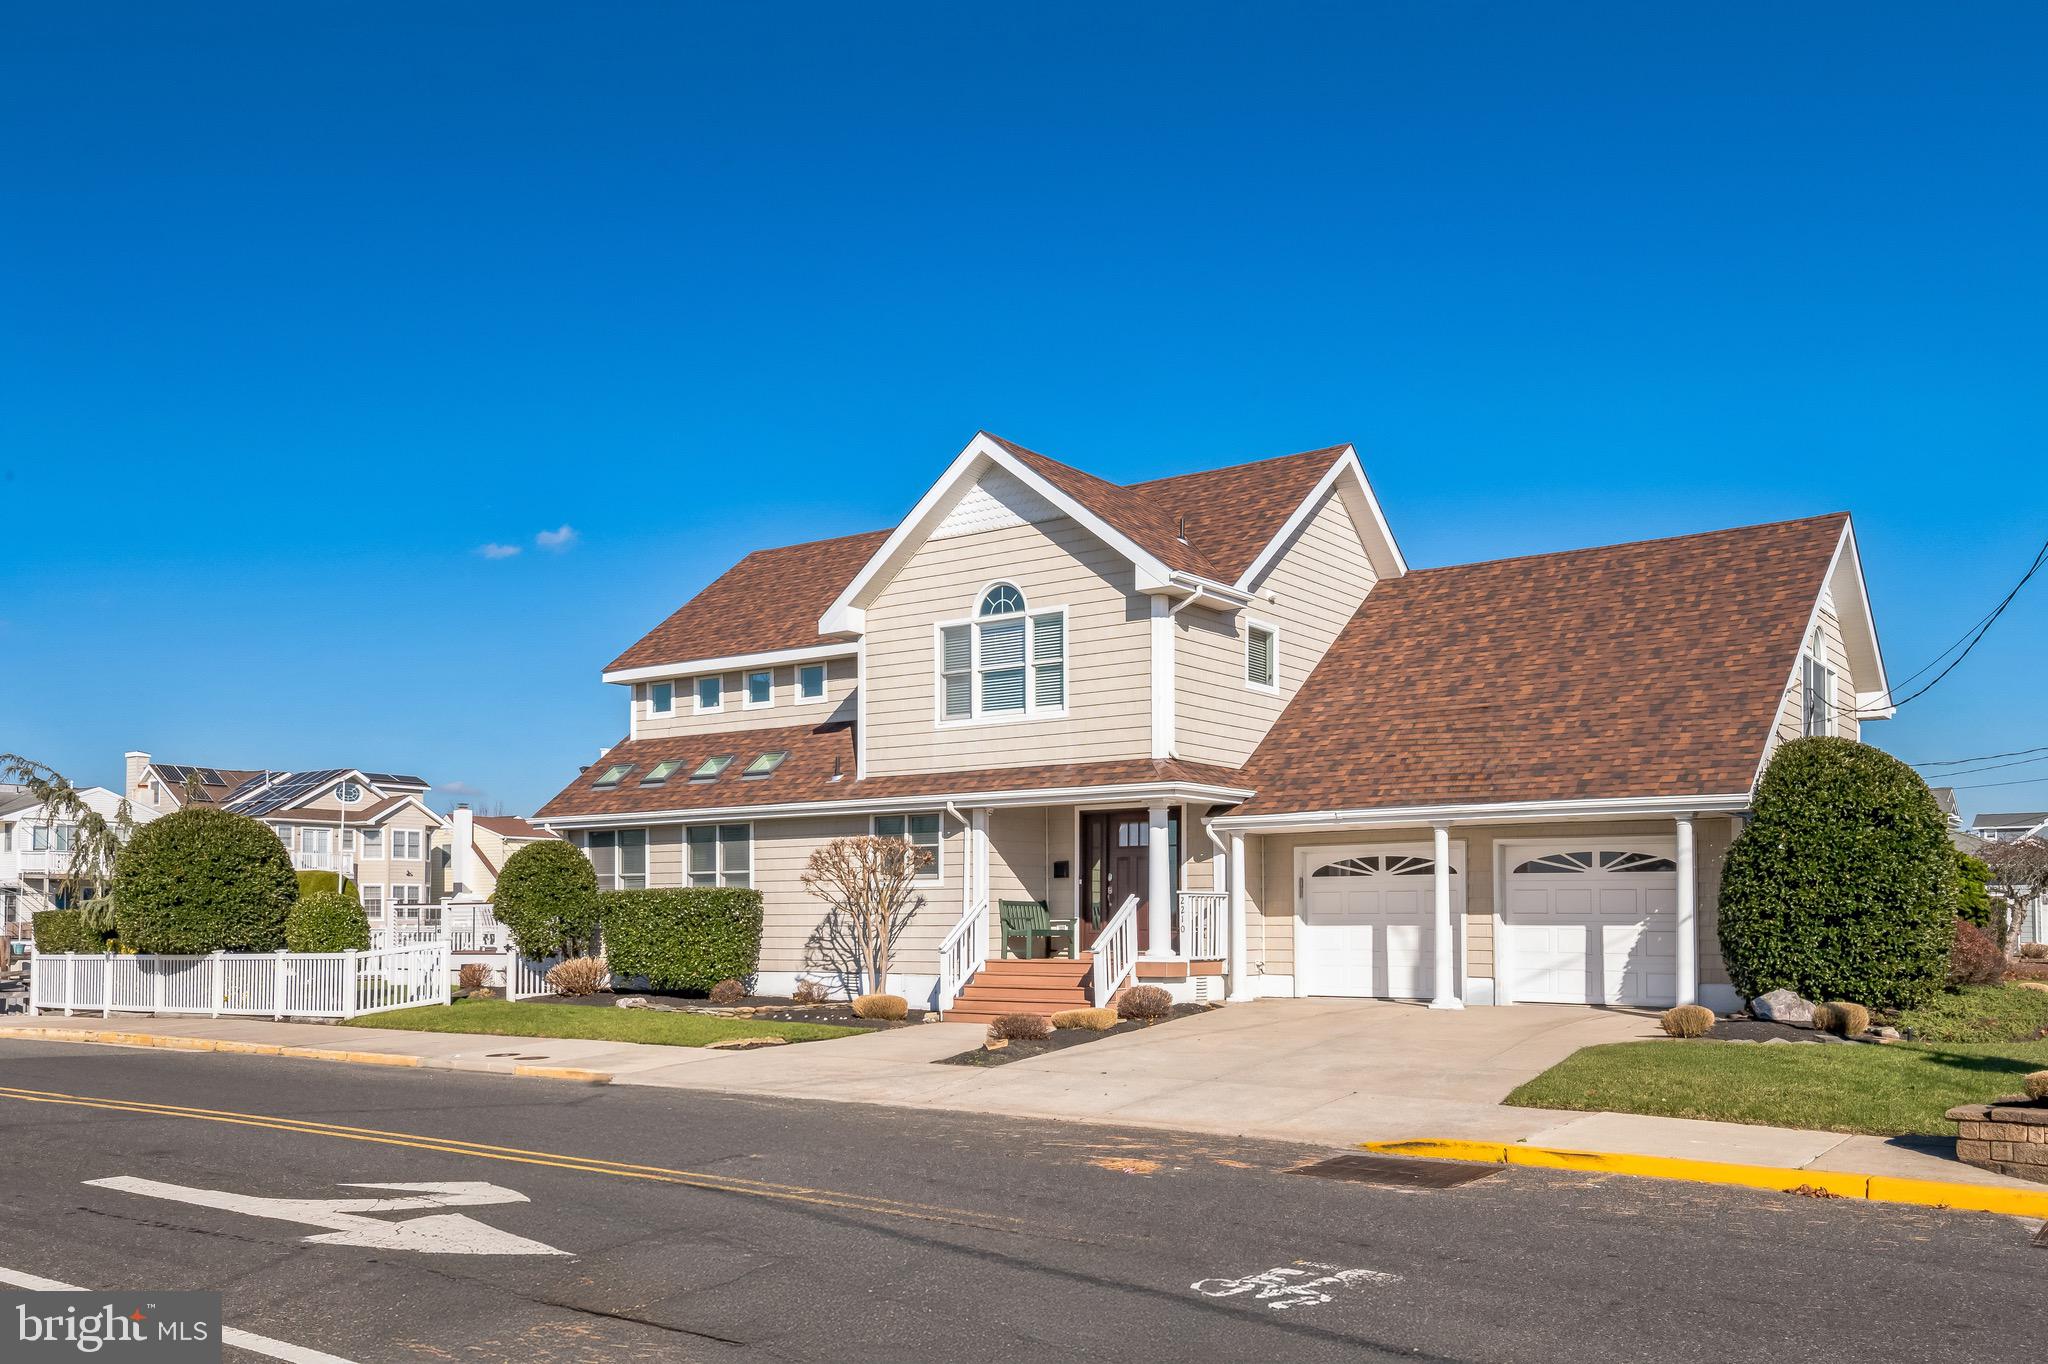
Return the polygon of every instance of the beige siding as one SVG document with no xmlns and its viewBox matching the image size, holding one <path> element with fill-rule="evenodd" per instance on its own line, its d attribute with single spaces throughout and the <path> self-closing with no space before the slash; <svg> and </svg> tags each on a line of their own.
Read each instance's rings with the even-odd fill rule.
<svg viewBox="0 0 2048 1364">
<path fill-rule="evenodd" d="M 387 888 L 381 898 L 387 906 L 391 899 L 388 888 L 393 885 L 422 885 L 424 903 L 439 901 L 432 869 L 434 864 L 430 849 L 433 822 L 416 806 L 409 806 L 376 826 L 383 832 L 379 858 L 372 859 L 364 857 L 360 834 L 357 839 L 357 881 L 360 886 L 377 886 Z M 420 830 L 423 856 L 418 859 L 391 859 L 390 854 L 393 844 L 393 830 Z"/>
<path fill-rule="evenodd" d="M 1826 664 L 1835 675 L 1835 687 L 1832 734 L 1853 739 L 1860 738 L 1860 726 L 1855 714 L 1857 684 L 1850 665 L 1831 594 L 1823 592 L 1818 617 L 1826 647 Z M 1778 743 L 1801 736 L 1804 711 L 1803 645 L 1800 665 L 1794 667 L 1771 737 L 1770 749 L 1774 752 Z"/>
<path fill-rule="evenodd" d="M 748 708 L 744 703 L 747 670 L 724 673 L 724 701 L 721 711 L 694 714 L 695 676 L 675 677 L 674 713 L 661 717 L 650 712 L 649 683 L 634 684 L 630 690 L 639 738 L 662 738 L 821 723 L 831 719 L 853 719 L 858 670 L 857 660 L 849 657 L 826 660 L 826 699 L 821 702 L 798 702 L 796 695 L 797 675 L 801 665 L 774 666 L 774 700 L 771 706 Z"/>
<path fill-rule="evenodd" d="M 1070 520 L 1058 519 L 1039 524 L 1018 525 L 928 542 L 904 566 L 867 610 L 867 771 L 877 775 L 1146 757 L 1150 751 L 1150 602 L 1131 590 L 1132 573 L 1126 561 Z M 1068 710 L 1063 718 L 937 723 L 936 625 L 971 619 L 984 586 L 999 580 L 1016 584 L 1033 610 L 1066 607 Z"/>
<path fill-rule="evenodd" d="M 1258 585 L 1275 593 L 1275 601 L 1261 601 L 1235 614 L 1190 606 L 1177 615 L 1175 636 L 1177 754 L 1186 759 L 1236 766 L 1245 761 L 1370 592 L 1377 578 L 1344 501 L 1333 491 L 1304 525 Z M 1277 692 L 1252 687 L 1245 681 L 1245 627 L 1247 619 L 1277 628 Z"/>
</svg>

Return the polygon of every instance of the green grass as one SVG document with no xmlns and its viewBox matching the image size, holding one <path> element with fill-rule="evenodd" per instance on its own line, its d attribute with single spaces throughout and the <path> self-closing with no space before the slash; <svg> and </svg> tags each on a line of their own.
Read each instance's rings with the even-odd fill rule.
<svg viewBox="0 0 2048 1364">
<path fill-rule="evenodd" d="M 760 1021 L 696 1014 L 495 1000 L 458 999 L 449 1007 L 433 1006 L 393 1011 L 348 1021 L 348 1025 L 442 1033 L 582 1039 L 697 1047 L 732 1038 L 780 1035 L 795 1043 L 855 1035 L 863 1029 L 821 1024 Z"/>
<path fill-rule="evenodd" d="M 1953 1136 L 1956 1128 L 1942 1116 L 1949 1107 L 2019 1091 L 2022 1075 L 2048 1067 L 2048 1042 L 1937 1045 L 1902 1043 L 1889 1045 L 1763 1044 L 1664 1040 L 1586 1047 L 1511 1093 L 1505 1103 L 1526 1107 L 1628 1113 L 1883 1135 Z"/>
<path fill-rule="evenodd" d="M 2035 1039 L 2048 1024 L 2048 992 L 2010 984 L 1985 986 L 1969 986 L 1941 994 L 1925 1006 L 1901 1012 L 1894 1026 L 1910 1031 L 1916 1041 L 1945 1043 L 2022 1041 Z"/>
</svg>

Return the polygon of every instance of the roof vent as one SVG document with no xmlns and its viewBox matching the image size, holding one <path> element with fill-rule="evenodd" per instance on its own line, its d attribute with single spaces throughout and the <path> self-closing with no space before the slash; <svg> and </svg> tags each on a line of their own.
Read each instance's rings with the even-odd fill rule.
<svg viewBox="0 0 2048 1364">
<path fill-rule="evenodd" d="M 1177 537 L 1180 543 L 1187 543 L 1187 538 L 1185 532 L 1185 518 L 1184 514 L 1177 514 Z"/>
</svg>

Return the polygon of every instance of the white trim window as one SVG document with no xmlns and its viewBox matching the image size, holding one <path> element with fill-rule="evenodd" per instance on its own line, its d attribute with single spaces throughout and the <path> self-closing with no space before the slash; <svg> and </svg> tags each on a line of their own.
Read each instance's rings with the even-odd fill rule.
<svg viewBox="0 0 2048 1364">
<path fill-rule="evenodd" d="M 360 833 L 362 858 L 366 860 L 385 860 L 383 831 L 379 829 L 363 829 Z"/>
<path fill-rule="evenodd" d="M 374 883 L 360 884 L 359 891 L 366 918 L 381 922 L 384 912 L 384 888 L 382 884 Z"/>
<path fill-rule="evenodd" d="M 1245 653 L 1244 668 L 1246 685 L 1254 689 L 1272 692 L 1278 692 L 1279 660 L 1279 633 L 1277 627 L 1261 622 L 1248 622 L 1245 629 Z"/>
<path fill-rule="evenodd" d="M 941 814 L 935 811 L 927 813 L 877 815 L 872 817 L 871 832 L 876 837 L 900 839 L 909 842 L 919 855 L 919 872 L 916 879 L 919 883 L 935 884 L 943 881 L 943 843 Z"/>
<path fill-rule="evenodd" d="M 422 918 L 422 908 L 425 902 L 425 887 L 417 883 L 393 883 L 388 888 L 392 918 L 417 924 Z"/>
<path fill-rule="evenodd" d="M 936 658 L 939 718 L 943 722 L 1064 715 L 1066 708 L 1066 608 L 1031 611 L 1021 591 L 1008 582 L 997 582 L 982 594 L 974 620 L 939 625 Z"/>
<path fill-rule="evenodd" d="M 607 889 L 642 889 L 648 887 L 648 834 L 646 829 L 594 830 L 586 838 L 586 852 L 596 873 L 601 887 Z"/>
<path fill-rule="evenodd" d="M 723 675 L 714 674 L 695 678 L 693 682 L 693 698 L 694 712 L 700 714 L 717 712 L 723 710 Z"/>
<path fill-rule="evenodd" d="M 772 669 L 761 669 L 748 672 L 745 677 L 743 709 L 766 708 L 772 706 L 774 698 L 774 675 Z"/>
<path fill-rule="evenodd" d="M 30 826 L 30 835 L 29 852 L 45 852 L 50 850 L 51 842 L 51 826 L 44 823 Z"/>
<path fill-rule="evenodd" d="M 800 666 L 797 670 L 795 700 L 799 704 L 822 702 L 827 699 L 827 666 L 820 663 Z"/>
<path fill-rule="evenodd" d="M 1823 737 L 1834 733 L 1833 716 L 1835 689 L 1835 674 L 1826 664 L 1826 641 L 1823 626 L 1815 625 L 1802 656 L 1802 734 L 1806 737 Z"/>
<path fill-rule="evenodd" d="M 687 883 L 692 886 L 712 886 L 747 887 L 751 885 L 751 824 L 693 825 L 685 829 Z"/>
<path fill-rule="evenodd" d="M 647 689 L 648 703 L 648 713 L 652 716 L 670 716 L 674 710 L 674 682 L 662 681 L 650 684 Z"/>
<path fill-rule="evenodd" d="M 424 855 L 424 831 L 417 829 L 394 829 L 390 831 L 390 861 L 420 861 Z"/>
<path fill-rule="evenodd" d="M 295 826 L 287 824 L 274 824 L 273 829 L 288 853 L 295 851 Z"/>
</svg>

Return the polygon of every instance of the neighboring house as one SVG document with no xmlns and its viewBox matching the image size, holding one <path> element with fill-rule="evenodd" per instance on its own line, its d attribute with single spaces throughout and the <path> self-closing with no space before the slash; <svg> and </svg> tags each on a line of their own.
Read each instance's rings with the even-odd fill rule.
<svg viewBox="0 0 2048 1364">
<path fill-rule="evenodd" d="M 2048 837 L 2048 812 L 1979 813 L 1972 822 L 1970 832 L 1989 842 L 2007 842 L 2029 837 Z"/>
<path fill-rule="evenodd" d="M 498 874 L 511 854 L 529 843 L 553 839 L 557 836 L 518 817 L 474 815 L 467 804 L 458 804 L 448 817 L 445 825 L 434 832 L 430 852 L 433 865 L 432 885 L 436 902 L 459 898 L 490 898 L 494 892 Z M 467 848 L 466 862 L 459 850 Z"/>
<path fill-rule="evenodd" d="M 263 820 L 278 834 L 298 870 L 333 870 L 356 881 L 372 927 L 402 926 L 433 921 L 439 900 L 430 894 L 429 843 L 445 821 L 424 802 L 429 783 L 417 776 L 350 769 L 291 771 L 279 769 L 226 769 L 155 762 L 147 752 L 129 752 L 126 757 L 126 789 L 134 807 L 165 814 L 188 805 L 217 808 Z"/>
<path fill-rule="evenodd" d="M 40 802 L 21 788 L 10 787 L 0 793 L 0 924 L 27 925 L 36 912 L 69 906 L 73 898 L 65 886 L 72 868 L 76 828 L 73 821 L 49 818 Z M 78 793 L 88 808 L 110 822 L 117 819 L 122 796 L 103 787 L 88 787 Z M 158 817 L 154 811 L 130 805 L 129 818 L 136 826 Z"/>
<path fill-rule="evenodd" d="M 763 990 L 833 973 L 812 938 L 823 909 L 797 883 L 810 852 L 837 835 L 904 836 L 931 855 L 921 907 L 896 948 L 896 987 L 923 1000 L 972 968 L 961 1017 L 1030 995 L 1025 970 L 1002 958 L 1000 900 L 1039 900 L 1122 950 L 1134 911 L 1139 977 L 1187 996 L 1344 995 L 1426 999 L 1445 1007 L 1516 1002 L 1737 1005 L 1715 945 L 1721 861 L 1775 745 L 1803 734 L 1858 736 L 1861 720 L 1888 716 L 1886 678 L 1847 515 L 1427 570 L 1409 568 L 1349 445 L 1121 487 L 983 433 L 893 529 L 750 553 L 604 669 L 627 694 L 626 736 L 533 817 L 586 848 L 604 886 L 750 884 L 764 892 Z"/>
<path fill-rule="evenodd" d="M 1930 787 L 1930 791 L 1952 834 L 1963 830 L 1963 822 L 1956 793 L 1952 787 Z"/>
</svg>

